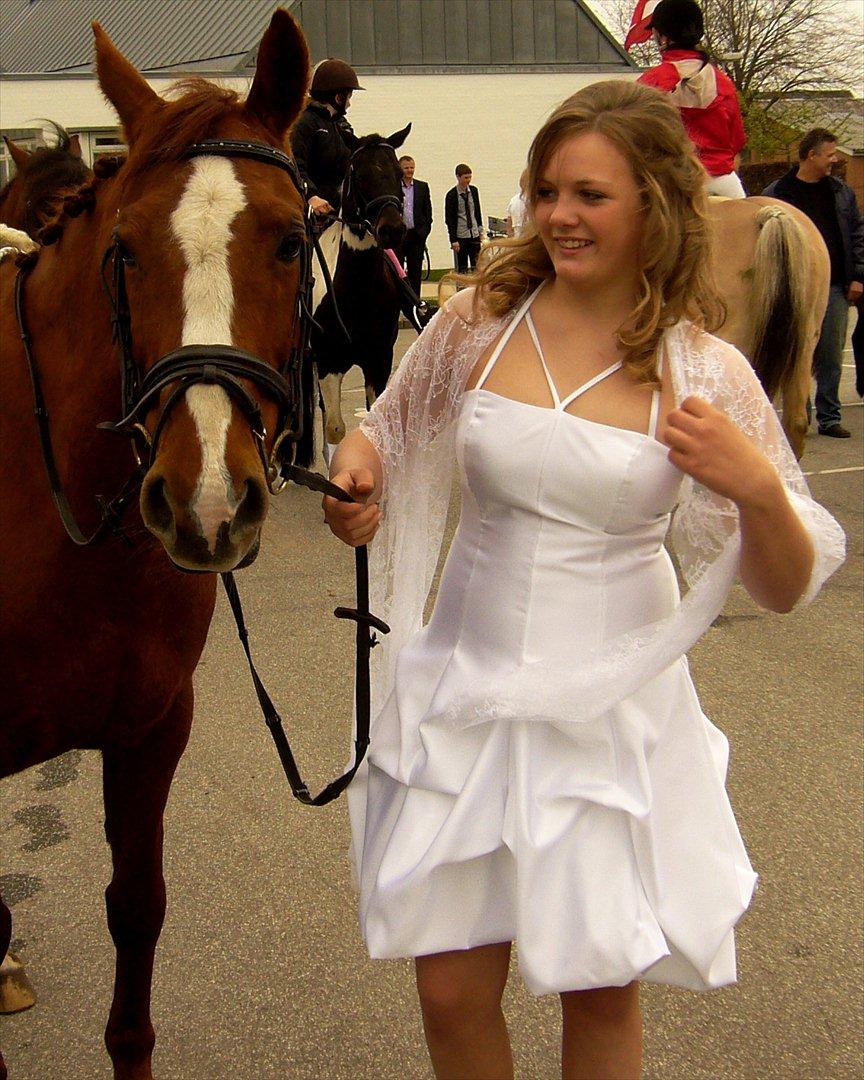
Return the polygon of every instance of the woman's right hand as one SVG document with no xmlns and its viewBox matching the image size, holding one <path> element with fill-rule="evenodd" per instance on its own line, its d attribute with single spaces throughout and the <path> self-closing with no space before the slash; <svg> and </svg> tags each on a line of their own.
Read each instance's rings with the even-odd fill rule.
<svg viewBox="0 0 864 1080">
<path fill-rule="evenodd" d="M 324 517 L 332 532 L 342 541 L 352 547 L 368 544 L 376 533 L 381 517 L 381 511 L 377 503 L 366 503 L 367 498 L 373 493 L 375 485 L 372 472 L 368 468 L 359 467 L 342 471 L 331 477 L 330 481 L 353 497 L 354 501 L 344 502 L 327 495 L 323 498 Z"/>
</svg>

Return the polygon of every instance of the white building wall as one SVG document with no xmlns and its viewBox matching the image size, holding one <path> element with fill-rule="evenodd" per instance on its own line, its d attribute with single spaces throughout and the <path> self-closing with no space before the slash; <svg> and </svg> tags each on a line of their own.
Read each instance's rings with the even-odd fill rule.
<svg viewBox="0 0 864 1080">
<path fill-rule="evenodd" d="M 443 203 L 446 191 L 455 184 L 454 166 L 462 161 L 472 166 L 484 216 L 503 217 L 517 186 L 532 137 L 554 106 L 581 87 L 602 78 L 635 78 L 635 74 L 516 74 L 366 75 L 360 79 L 366 90 L 355 93 L 349 117 L 358 136 L 375 131 L 388 136 L 411 122 L 412 130 L 401 151 L 416 158 L 417 176 L 430 184 L 434 220 L 429 245 L 432 268 L 450 267 L 453 263 L 444 223 Z M 0 79 L 0 130 L 30 127 L 42 116 L 56 121 L 71 131 L 113 127 L 118 120 L 93 79 L 76 78 L 54 79 Z M 224 79 L 219 81 L 242 92 L 249 87 L 246 79 Z M 164 93 L 172 79 L 148 80 L 157 92 Z"/>
</svg>

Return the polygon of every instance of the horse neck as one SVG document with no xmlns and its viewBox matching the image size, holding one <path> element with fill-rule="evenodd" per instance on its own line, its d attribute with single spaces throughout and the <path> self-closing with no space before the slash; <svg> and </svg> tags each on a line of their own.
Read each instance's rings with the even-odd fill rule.
<svg viewBox="0 0 864 1080">
<path fill-rule="evenodd" d="M 132 455 L 120 441 L 109 449 L 109 437 L 97 431 L 98 423 L 118 419 L 121 408 L 120 391 L 120 365 L 112 342 L 110 308 L 100 281 L 100 260 L 109 235 L 96 211 L 68 223 L 58 243 L 42 249 L 37 262 L 23 282 L 22 305 L 34 360 L 39 370 L 51 422 L 51 436 L 58 456 L 74 452 L 77 474 L 87 486 L 94 474 L 116 480 L 128 474 Z M 21 382 L 18 401 L 29 400 L 31 393 L 25 366 L 19 362 L 6 366 Z"/>
<path fill-rule="evenodd" d="M 23 193 L 23 185 L 14 178 L 0 192 L 0 222 L 12 228 L 24 229 L 25 208 L 22 197 Z"/>
</svg>

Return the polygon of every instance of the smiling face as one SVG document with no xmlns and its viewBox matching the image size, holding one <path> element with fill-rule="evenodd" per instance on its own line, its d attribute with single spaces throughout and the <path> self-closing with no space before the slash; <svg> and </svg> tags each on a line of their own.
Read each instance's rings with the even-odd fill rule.
<svg viewBox="0 0 864 1080">
<path fill-rule="evenodd" d="M 536 190 L 533 211 L 537 231 L 549 255 L 559 284 L 584 291 L 617 291 L 635 293 L 642 233 L 643 199 L 628 161 L 609 139 L 597 132 L 584 132 L 562 142 L 541 169 Z"/>
<path fill-rule="evenodd" d="M 409 158 L 404 158 L 400 161 L 403 177 L 403 182 L 408 184 L 412 183 L 415 170 L 415 163 L 413 159 Z"/>
<path fill-rule="evenodd" d="M 824 141 L 809 153 L 807 160 L 809 171 L 820 178 L 830 175 L 832 166 L 837 162 L 837 142 Z"/>
</svg>

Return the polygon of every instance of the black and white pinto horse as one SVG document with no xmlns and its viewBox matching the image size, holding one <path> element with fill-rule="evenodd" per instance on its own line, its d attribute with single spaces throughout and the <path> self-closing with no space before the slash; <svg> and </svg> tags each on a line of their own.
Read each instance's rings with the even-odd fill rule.
<svg viewBox="0 0 864 1080">
<path fill-rule="evenodd" d="M 317 368 L 324 422 L 324 457 L 329 461 L 330 454 L 346 433 L 341 407 L 342 378 L 355 363 L 363 371 L 367 409 L 383 391 L 391 373 L 402 295 L 388 250 L 399 252 L 406 231 L 402 216 L 402 174 L 395 151 L 402 145 L 410 130 L 410 125 L 386 138 L 374 133 L 357 139 L 343 184 L 340 216 L 321 235 L 319 242 L 331 273 L 333 288 L 327 292 L 323 276 L 318 274 L 313 301 L 315 323 L 311 335 L 311 354 Z"/>
</svg>

